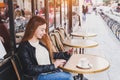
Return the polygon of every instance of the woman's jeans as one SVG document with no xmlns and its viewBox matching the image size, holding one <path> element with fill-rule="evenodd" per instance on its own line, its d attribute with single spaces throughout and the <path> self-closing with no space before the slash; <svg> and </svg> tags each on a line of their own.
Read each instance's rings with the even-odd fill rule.
<svg viewBox="0 0 120 80">
<path fill-rule="evenodd" d="M 38 76 L 38 80 L 73 80 L 73 78 L 71 74 L 67 72 L 55 72 L 53 73 L 49 73 L 41 74 Z"/>
</svg>

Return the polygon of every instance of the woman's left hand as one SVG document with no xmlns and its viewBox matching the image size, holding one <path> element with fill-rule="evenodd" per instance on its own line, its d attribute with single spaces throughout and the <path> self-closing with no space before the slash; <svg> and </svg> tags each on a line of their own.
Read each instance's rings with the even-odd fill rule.
<svg viewBox="0 0 120 80">
<path fill-rule="evenodd" d="M 59 66 L 63 66 L 66 62 L 66 60 L 62 59 L 56 59 L 54 63 L 55 67 L 57 68 Z"/>
</svg>

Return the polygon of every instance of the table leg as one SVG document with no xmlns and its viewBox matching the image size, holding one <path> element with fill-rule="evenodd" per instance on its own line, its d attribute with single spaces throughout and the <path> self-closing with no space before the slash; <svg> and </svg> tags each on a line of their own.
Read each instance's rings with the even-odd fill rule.
<svg viewBox="0 0 120 80">
<path fill-rule="evenodd" d="M 82 54 L 84 54 L 84 48 L 82 48 Z"/>
<path fill-rule="evenodd" d="M 79 52 L 80 54 L 84 54 L 84 48 L 79 48 Z"/>
<path fill-rule="evenodd" d="M 78 80 L 87 80 L 89 79 L 85 78 L 83 74 L 78 74 L 79 78 Z"/>
<path fill-rule="evenodd" d="M 82 37 L 82 39 L 85 39 L 85 37 Z"/>
<path fill-rule="evenodd" d="M 79 54 L 82 54 L 82 51 L 80 47 L 79 50 Z"/>
</svg>

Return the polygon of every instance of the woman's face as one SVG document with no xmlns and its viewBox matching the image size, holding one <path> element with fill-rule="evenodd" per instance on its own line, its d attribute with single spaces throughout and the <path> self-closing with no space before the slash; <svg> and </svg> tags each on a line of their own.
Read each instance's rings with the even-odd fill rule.
<svg viewBox="0 0 120 80">
<path fill-rule="evenodd" d="M 38 26 L 38 27 L 35 32 L 34 35 L 35 38 L 40 39 L 41 39 L 44 34 L 46 34 L 46 24 L 45 24 Z"/>
</svg>

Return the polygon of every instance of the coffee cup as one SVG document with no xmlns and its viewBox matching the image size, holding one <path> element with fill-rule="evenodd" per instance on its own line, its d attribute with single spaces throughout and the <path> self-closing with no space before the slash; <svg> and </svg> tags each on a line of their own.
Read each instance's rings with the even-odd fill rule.
<svg viewBox="0 0 120 80">
<path fill-rule="evenodd" d="M 79 62 L 81 65 L 81 67 L 88 67 L 89 63 L 88 59 L 86 58 L 81 58 Z"/>
</svg>

